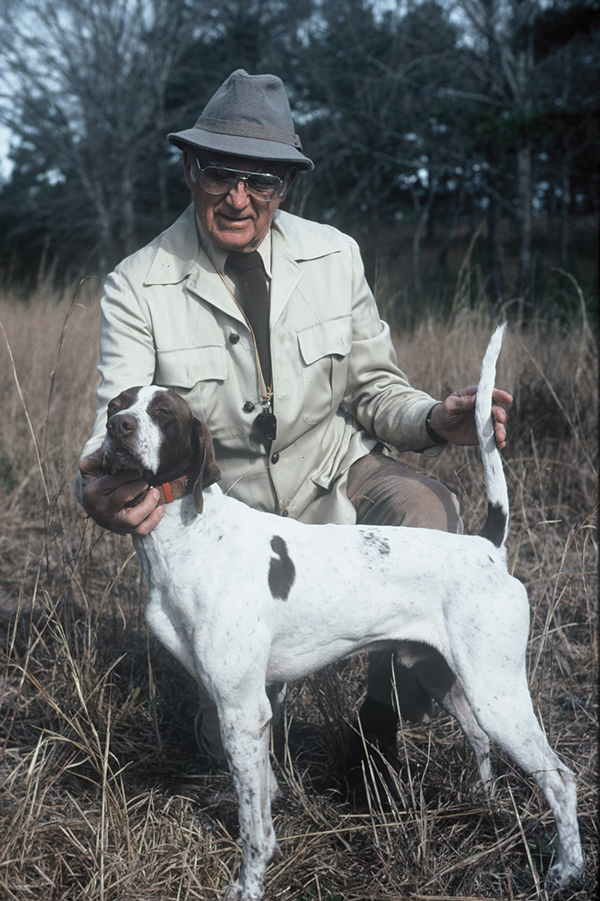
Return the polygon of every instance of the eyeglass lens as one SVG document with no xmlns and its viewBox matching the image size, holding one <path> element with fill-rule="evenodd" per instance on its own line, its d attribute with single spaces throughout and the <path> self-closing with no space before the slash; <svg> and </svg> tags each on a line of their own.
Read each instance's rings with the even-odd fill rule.
<svg viewBox="0 0 600 901">
<path fill-rule="evenodd" d="M 209 193 L 219 194 L 229 192 L 241 179 L 245 184 L 248 192 L 259 199 L 268 200 L 274 199 L 281 189 L 282 179 L 274 175 L 263 173 L 247 173 L 231 169 L 211 166 L 202 169 L 198 163 L 201 174 L 202 187 Z"/>
</svg>

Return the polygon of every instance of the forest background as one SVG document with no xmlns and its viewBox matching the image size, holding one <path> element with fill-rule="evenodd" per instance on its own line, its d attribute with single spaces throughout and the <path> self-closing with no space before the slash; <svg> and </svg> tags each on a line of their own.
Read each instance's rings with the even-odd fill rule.
<svg viewBox="0 0 600 901">
<path fill-rule="evenodd" d="M 191 126 L 218 85 L 237 67 L 252 73 L 273 72 L 284 80 L 305 151 L 316 163 L 316 172 L 299 177 L 286 206 L 290 211 L 338 226 L 360 241 L 370 282 L 376 286 L 386 315 L 400 325 L 410 323 L 418 312 L 452 302 L 457 274 L 469 247 L 476 266 L 477 285 L 496 307 L 517 298 L 526 315 L 543 305 L 550 317 L 579 310 L 579 301 L 557 269 L 568 271 L 583 285 L 592 308 L 597 285 L 596 250 L 599 208 L 598 113 L 600 58 L 600 3 L 596 0 L 458 0 L 451 2 L 404 0 L 169 0 L 0 0 L 1 93 L 0 119 L 11 134 L 10 170 L 0 187 L 0 268 L 5 283 L 27 290 L 42 276 L 63 283 L 103 273 L 172 223 L 188 202 L 178 151 L 166 142 L 166 133 Z"/>
</svg>

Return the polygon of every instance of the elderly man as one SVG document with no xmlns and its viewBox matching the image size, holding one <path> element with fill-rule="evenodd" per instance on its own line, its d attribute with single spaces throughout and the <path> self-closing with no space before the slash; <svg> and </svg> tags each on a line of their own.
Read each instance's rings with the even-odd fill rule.
<svg viewBox="0 0 600 901">
<path fill-rule="evenodd" d="M 137 506 L 130 505 L 149 485 L 135 473 L 102 474 L 101 451 L 108 400 L 132 385 L 158 384 L 177 390 L 211 431 L 224 491 L 255 508 L 309 523 L 370 523 L 462 531 L 456 498 L 439 483 L 402 466 L 388 455 L 386 446 L 436 455 L 446 443 L 477 444 L 474 420 L 474 387 L 455 392 L 442 403 L 412 387 L 399 369 L 387 326 L 380 320 L 355 241 L 333 228 L 304 220 L 278 209 L 299 171 L 314 168 L 302 151 L 282 82 L 273 75 L 252 75 L 237 69 L 211 99 L 193 128 L 168 136 L 183 152 L 183 168 L 193 201 L 176 222 L 151 243 L 121 263 L 108 278 L 102 303 L 97 420 L 80 465 L 78 494 L 86 510 L 101 525 L 116 532 L 147 534 L 164 514 L 155 488 Z M 359 714 L 362 732 L 390 758 L 394 754 L 398 717 L 393 705 L 391 655 L 371 654 L 366 699 Z M 421 722 L 431 713 L 431 702 L 410 670 L 396 666 L 395 679 L 402 716 Z M 215 709 L 203 695 L 196 729 L 201 748 L 217 762 L 223 757 Z M 505 444 L 504 411 L 498 404 L 511 402 L 510 395 L 496 390 L 494 410 L 497 446 Z M 354 801 L 361 806 L 361 787 L 354 785 Z"/>
</svg>

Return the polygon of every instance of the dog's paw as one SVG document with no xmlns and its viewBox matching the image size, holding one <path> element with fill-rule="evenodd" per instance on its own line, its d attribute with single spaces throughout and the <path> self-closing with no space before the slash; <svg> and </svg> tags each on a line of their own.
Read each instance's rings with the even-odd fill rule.
<svg viewBox="0 0 600 901">
<path fill-rule="evenodd" d="M 246 894 L 243 894 L 240 884 L 236 882 L 227 887 L 223 895 L 222 901 L 256 901 L 260 901 L 261 896 L 256 895 L 252 897 Z"/>
<path fill-rule="evenodd" d="M 264 897 L 264 893 L 262 890 L 258 892 L 244 892 L 240 883 L 236 882 L 227 887 L 223 896 L 222 901 L 260 901 Z"/>
<path fill-rule="evenodd" d="M 550 895 L 556 897 L 565 892 L 574 890 L 582 884 L 585 875 L 583 865 L 556 863 L 548 872 L 546 878 L 546 889 Z"/>
</svg>

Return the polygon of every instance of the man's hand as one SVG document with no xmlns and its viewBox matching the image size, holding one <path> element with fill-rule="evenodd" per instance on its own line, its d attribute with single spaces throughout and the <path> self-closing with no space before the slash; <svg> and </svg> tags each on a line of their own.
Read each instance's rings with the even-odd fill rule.
<svg viewBox="0 0 600 901">
<path fill-rule="evenodd" d="M 443 402 L 438 404 L 432 409 L 430 419 L 430 426 L 440 437 L 455 445 L 470 446 L 477 445 L 478 441 L 475 422 L 475 398 L 477 391 L 477 386 L 470 386 L 452 393 Z M 513 399 L 511 395 L 501 389 L 494 389 L 493 393 L 492 414 L 496 444 L 499 449 L 503 449 L 506 445 L 506 411 L 500 404 L 510 404 Z"/>
<path fill-rule="evenodd" d="M 83 487 L 83 505 L 87 513 L 103 528 L 121 534 L 136 534 L 142 536 L 147 534 L 161 521 L 165 508 L 157 505 L 159 495 L 157 489 L 150 489 L 147 481 L 134 470 L 123 470 L 111 475 L 105 474 L 102 467 L 102 447 L 82 459 L 79 466 Z M 147 495 L 136 504 L 136 500 L 147 491 Z"/>
</svg>

